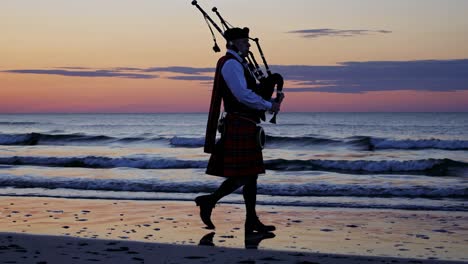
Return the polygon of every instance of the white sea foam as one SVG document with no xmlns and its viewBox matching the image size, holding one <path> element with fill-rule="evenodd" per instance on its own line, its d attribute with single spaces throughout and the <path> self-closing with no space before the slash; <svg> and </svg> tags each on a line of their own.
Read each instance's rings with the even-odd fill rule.
<svg viewBox="0 0 468 264">
<path fill-rule="evenodd" d="M 375 149 L 430 149 L 457 150 L 468 150 L 468 141 L 464 140 L 451 140 L 431 139 L 427 139 L 413 140 L 409 139 L 405 140 L 397 140 L 377 138 L 372 138 L 371 143 Z"/>
<path fill-rule="evenodd" d="M 125 167 L 145 169 L 185 168 L 201 168 L 206 167 L 206 161 L 178 160 L 177 159 L 163 158 L 159 159 L 138 157 L 124 157 L 120 158 L 100 157 L 93 156 L 81 157 L 20 157 L 14 156 L 16 157 L 0 157 L 0 164 L 11 165 L 25 165 L 48 166 L 73 167 L 96 168 L 110 168 Z"/>
<path fill-rule="evenodd" d="M 452 166 L 457 167 L 468 168 L 467 164 L 446 159 L 431 159 L 400 161 L 398 160 L 382 160 L 378 161 L 368 160 L 295 160 L 273 159 L 275 160 L 265 160 L 266 168 L 272 170 L 296 171 L 309 170 L 334 171 L 344 171 L 350 173 L 395 173 L 399 172 L 412 173 L 423 173 L 435 170 L 442 175 Z M 7 165 L 23 165 L 46 166 L 71 167 L 96 168 L 110 168 L 125 167 L 143 169 L 175 169 L 204 168 L 208 165 L 206 160 L 182 160 L 170 158 L 161 158 L 139 157 L 133 156 L 117 158 L 95 156 L 75 157 L 45 157 L 23 156 L 14 156 L 12 157 L 0 157 L 0 164 Z"/>
<path fill-rule="evenodd" d="M 287 170 L 291 171 L 312 170 L 324 170 L 341 171 L 361 173 L 387 173 L 404 172 L 408 173 L 413 172 L 423 172 L 436 169 L 440 171 L 443 174 L 445 170 L 451 166 L 455 166 L 468 168 L 467 164 L 446 159 L 434 159 L 412 160 L 403 161 L 397 160 L 382 160 L 378 161 L 368 160 L 289 160 L 278 159 L 274 160 L 266 160 L 267 168 L 274 170 Z"/>
<path fill-rule="evenodd" d="M 332 196 L 365 197 L 409 197 L 416 198 L 420 197 L 429 198 L 442 198 L 446 197 L 457 198 L 468 198 L 468 188 L 463 186 L 453 185 L 443 187 L 434 185 L 395 185 L 389 184 L 385 185 L 379 184 L 333 184 L 314 182 L 310 183 L 279 183 L 271 184 L 259 183 L 258 188 L 258 194 L 277 196 Z M 220 185 L 215 181 L 201 181 L 196 180 L 184 181 L 173 181 L 161 180 L 156 178 L 144 179 L 104 179 L 82 178 L 52 177 L 4 175 L 0 175 L 0 185 L 21 188 L 44 188 L 48 189 L 65 188 L 79 190 L 101 190 L 112 191 L 145 192 L 187 193 L 212 192 Z"/>
<path fill-rule="evenodd" d="M 386 138 L 367 137 L 367 136 L 338 139 L 332 139 L 325 137 L 293 136 L 269 136 L 267 138 L 267 144 L 275 145 L 301 147 L 306 148 L 317 145 L 324 146 L 359 146 L 367 150 L 400 149 L 431 149 L 454 150 L 468 150 L 468 140 L 462 140 L 422 139 L 409 139 L 401 140 Z M 83 144 L 102 145 L 119 143 L 120 144 L 129 144 L 142 142 L 146 143 L 151 142 L 169 141 L 170 146 L 191 148 L 202 147 L 204 143 L 204 137 L 183 137 L 179 136 L 147 138 L 145 137 L 126 137 L 122 138 L 103 135 L 93 135 L 77 133 L 71 134 L 55 134 L 33 133 L 25 134 L 0 134 L 0 145 L 66 145 Z"/>
<path fill-rule="evenodd" d="M 441 198 L 443 199 L 414 198 L 386 197 L 382 198 L 374 197 L 370 199 L 367 197 L 340 197 L 323 196 L 325 197 L 311 196 L 307 197 L 287 196 L 258 195 L 258 199 L 257 204 L 267 205 L 282 206 L 317 207 L 360 208 L 396 209 L 413 210 L 432 210 L 455 211 L 468 211 L 466 203 L 457 199 Z M 97 190 L 84 190 L 57 188 L 53 189 L 37 188 L 23 188 L 5 187 L 0 189 L 0 196 L 4 195 L 11 196 L 42 197 L 76 198 L 97 199 L 154 200 L 166 200 L 191 201 L 201 193 L 178 193 L 156 192 L 109 191 Z M 224 198 L 221 202 L 226 203 L 243 204 L 243 195 L 234 193 Z"/>
</svg>

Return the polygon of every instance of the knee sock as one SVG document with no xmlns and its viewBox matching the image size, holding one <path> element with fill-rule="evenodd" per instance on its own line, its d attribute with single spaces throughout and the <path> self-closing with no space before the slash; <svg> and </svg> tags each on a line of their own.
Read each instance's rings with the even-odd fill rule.
<svg viewBox="0 0 468 264">
<path fill-rule="evenodd" d="M 256 206 L 257 184 L 257 176 L 253 176 L 255 177 L 249 177 L 248 181 L 245 184 L 243 188 L 243 194 L 246 210 L 246 218 L 249 219 L 254 219 L 257 217 L 256 210 Z"/>
</svg>

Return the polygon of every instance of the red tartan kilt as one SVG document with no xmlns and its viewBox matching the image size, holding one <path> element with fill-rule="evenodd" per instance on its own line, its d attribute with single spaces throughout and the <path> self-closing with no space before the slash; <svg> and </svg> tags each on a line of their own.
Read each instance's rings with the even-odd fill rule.
<svg viewBox="0 0 468 264">
<path fill-rule="evenodd" d="M 263 161 L 262 150 L 258 147 L 257 138 L 256 140 L 257 127 L 256 123 L 252 121 L 232 115 L 227 115 L 225 122 L 225 134 L 217 143 L 215 149 L 210 158 L 206 173 L 212 175 L 228 177 L 237 176 L 251 176 L 265 173 L 265 167 Z"/>
</svg>

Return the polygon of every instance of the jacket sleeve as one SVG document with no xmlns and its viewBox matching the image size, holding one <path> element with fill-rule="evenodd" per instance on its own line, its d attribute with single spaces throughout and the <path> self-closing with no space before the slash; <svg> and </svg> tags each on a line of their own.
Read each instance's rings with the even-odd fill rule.
<svg viewBox="0 0 468 264">
<path fill-rule="evenodd" d="M 237 60 L 231 59 L 226 62 L 223 66 L 221 72 L 224 79 L 228 87 L 239 102 L 251 108 L 259 110 L 268 110 L 272 108 L 272 103 L 263 99 L 263 98 L 255 93 L 251 90 L 247 88 L 247 83 L 244 74 L 244 68 Z"/>
</svg>

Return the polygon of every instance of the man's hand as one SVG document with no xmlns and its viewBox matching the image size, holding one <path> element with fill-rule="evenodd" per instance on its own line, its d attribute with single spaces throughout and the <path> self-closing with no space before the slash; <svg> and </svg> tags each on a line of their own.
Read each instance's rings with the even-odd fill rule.
<svg viewBox="0 0 468 264">
<path fill-rule="evenodd" d="M 273 114 L 274 113 L 276 113 L 280 111 L 280 107 L 282 102 L 285 97 L 283 93 L 278 93 L 276 98 L 273 100 L 272 101 L 272 106 L 269 112 Z"/>
<path fill-rule="evenodd" d="M 278 97 L 274 100 L 280 103 L 282 103 L 282 101 L 283 101 L 285 97 L 284 93 L 280 92 L 282 93 L 278 93 L 277 96 Z"/>
<path fill-rule="evenodd" d="M 280 109 L 281 103 L 276 102 L 272 102 L 272 106 L 270 110 L 269 109 L 270 113 L 276 113 L 280 111 Z"/>
</svg>

